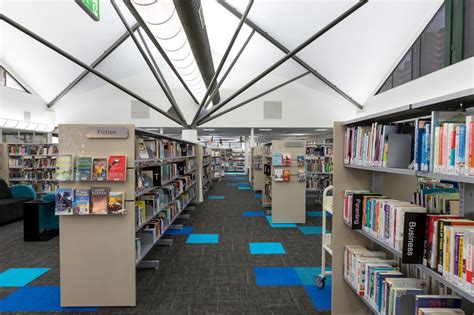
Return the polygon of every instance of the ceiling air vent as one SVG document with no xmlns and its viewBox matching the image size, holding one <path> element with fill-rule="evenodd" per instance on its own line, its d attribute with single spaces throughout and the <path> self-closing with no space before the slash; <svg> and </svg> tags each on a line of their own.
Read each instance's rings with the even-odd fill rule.
<svg viewBox="0 0 474 315">
<path fill-rule="evenodd" d="M 24 118 L 23 120 L 27 122 L 30 122 L 31 120 L 31 112 L 29 111 L 24 111 Z"/>
<path fill-rule="evenodd" d="M 280 101 L 264 101 L 264 119 L 282 119 L 282 102 Z"/>
<path fill-rule="evenodd" d="M 144 104 L 136 100 L 132 100 L 131 103 L 131 118 L 134 119 L 149 119 L 150 117 L 150 108 Z"/>
</svg>

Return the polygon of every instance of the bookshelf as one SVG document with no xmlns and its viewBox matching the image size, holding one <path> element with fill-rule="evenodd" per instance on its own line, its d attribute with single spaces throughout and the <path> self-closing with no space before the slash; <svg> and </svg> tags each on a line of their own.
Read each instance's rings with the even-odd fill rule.
<svg viewBox="0 0 474 315">
<path fill-rule="evenodd" d="M 368 311 L 377 314 L 377 312 L 370 303 L 360 296 L 343 276 L 344 255 L 344 246 L 349 245 L 360 245 L 373 250 L 382 250 L 389 256 L 401 262 L 402 252 L 381 241 L 365 230 L 354 230 L 344 223 L 342 210 L 344 206 L 344 191 L 352 189 L 372 191 L 395 199 L 411 201 L 413 192 L 417 191 L 419 178 L 432 178 L 460 183 L 459 191 L 461 195 L 461 215 L 466 218 L 472 218 L 474 214 L 472 197 L 474 177 L 461 174 L 451 174 L 433 171 L 431 164 L 429 171 L 422 171 L 416 166 L 406 164 L 406 167 L 383 167 L 369 161 L 361 162 L 348 161 L 345 154 L 348 150 L 345 146 L 346 130 L 354 126 L 368 126 L 370 132 L 370 124 L 377 122 L 383 124 L 388 124 L 392 123 L 417 126 L 420 121 L 431 122 L 433 127 L 443 114 L 437 114 L 436 110 L 457 110 L 459 104 L 454 100 L 444 100 L 440 103 L 429 103 L 425 102 L 419 106 L 415 104 L 353 120 L 343 123 L 338 121 L 334 125 L 334 198 L 333 232 L 336 236 L 332 238 L 333 257 L 332 290 L 332 312 L 336 314 L 367 314 Z M 431 293 L 444 292 L 457 295 L 463 298 L 463 309 L 468 313 L 473 311 L 474 296 L 471 292 L 453 281 L 449 281 L 439 273 L 422 264 L 400 264 L 402 271 L 408 271 L 408 276 L 425 279 L 429 279 Z M 416 160 L 418 137 L 413 134 L 411 145 L 411 155 L 410 160 Z M 473 106 L 473 95 L 469 95 L 463 109 Z M 434 154 L 432 151 L 428 158 L 433 161 Z M 469 114 L 462 111 L 454 113 L 459 113 L 463 116 Z M 431 141 L 434 137 L 434 133 L 430 133 Z"/>
<path fill-rule="evenodd" d="M 60 188 L 87 189 L 93 187 L 110 187 L 111 192 L 124 192 L 124 207 L 126 211 L 123 215 L 60 215 L 60 265 L 61 305 L 66 307 L 79 306 L 136 306 L 136 268 L 158 268 L 159 260 L 147 260 L 148 253 L 157 245 L 171 243 L 162 237 L 168 229 L 177 228 L 173 223 L 194 200 L 197 194 L 197 151 L 196 144 L 133 127 L 133 125 L 89 125 L 69 124 L 59 126 L 59 154 L 72 154 L 75 158 L 82 156 L 102 157 L 110 155 L 125 155 L 127 160 L 125 181 L 59 181 Z M 117 131 L 117 137 L 110 133 L 97 137 L 90 136 L 98 130 Z M 141 143 L 146 143 L 146 152 L 152 156 L 143 157 L 137 153 L 144 149 Z M 151 147 L 154 142 L 160 149 L 153 151 Z"/>
<path fill-rule="evenodd" d="M 251 184 L 254 191 L 264 191 L 265 178 L 265 174 L 263 172 L 263 162 L 264 160 L 262 147 L 259 145 L 251 149 Z"/>
<path fill-rule="evenodd" d="M 322 202 L 322 197 L 324 189 L 332 184 L 333 168 L 333 147 L 332 143 L 319 143 L 312 141 L 307 141 L 306 146 L 305 164 L 306 180 L 306 192 L 307 194 L 316 196 L 316 201 L 321 204 Z"/>
<path fill-rule="evenodd" d="M 197 164 L 201 165 L 202 174 L 201 179 L 202 177 L 202 186 L 203 194 L 207 194 L 209 190 L 212 183 L 212 174 L 213 176 L 212 169 L 213 167 L 212 162 L 212 149 L 201 145 L 198 145 L 198 149 L 199 163 Z"/>
<path fill-rule="evenodd" d="M 263 158 L 263 180 L 262 207 L 272 209 L 272 142 L 262 144 Z"/>
<path fill-rule="evenodd" d="M 7 144 L 5 149 L 8 156 L 8 175 L 7 179 L 10 185 L 23 184 L 31 185 L 38 195 L 54 192 L 57 187 L 57 182 L 54 175 L 56 168 L 56 159 L 58 151 L 58 144 L 39 144 L 31 143 L 29 144 Z"/>
<path fill-rule="evenodd" d="M 215 181 L 220 181 L 224 175 L 224 166 L 225 162 L 224 151 L 220 149 L 212 148 L 211 150 L 212 176 L 212 180 Z"/>
</svg>

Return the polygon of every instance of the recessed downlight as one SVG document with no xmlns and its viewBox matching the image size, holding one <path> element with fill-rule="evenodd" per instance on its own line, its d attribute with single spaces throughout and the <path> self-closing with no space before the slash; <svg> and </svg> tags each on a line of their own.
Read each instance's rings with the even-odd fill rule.
<svg viewBox="0 0 474 315">
<path fill-rule="evenodd" d="M 204 128 L 201 130 L 206 131 L 215 131 L 215 129 L 211 128 Z"/>
<path fill-rule="evenodd" d="M 263 128 L 259 129 L 259 131 L 272 131 L 272 129 L 266 128 Z"/>
</svg>

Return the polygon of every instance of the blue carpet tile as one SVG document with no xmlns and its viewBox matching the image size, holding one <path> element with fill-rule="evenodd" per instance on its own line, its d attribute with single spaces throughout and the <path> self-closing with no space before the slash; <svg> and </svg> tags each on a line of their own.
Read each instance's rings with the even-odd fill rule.
<svg viewBox="0 0 474 315">
<path fill-rule="evenodd" d="M 236 183 L 226 183 L 226 186 L 238 186 L 238 184 Z"/>
<path fill-rule="evenodd" d="M 266 218 L 269 224 L 272 228 L 296 228 L 297 226 L 296 224 L 290 223 L 272 223 L 272 217 L 270 216 L 266 216 Z"/>
<path fill-rule="evenodd" d="M 251 190 L 251 187 L 238 187 L 238 190 Z"/>
<path fill-rule="evenodd" d="M 320 211 L 307 211 L 306 214 L 307 216 L 312 217 L 322 217 L 322 213 L 324 212 Z M 329 213 L 326 213 L 327 218 L 328 217 L 329 217 L 333 216 Z"/>
<path fill-rule="evenodd" d="M 224 196 L 214 195 L 210 195 L 209 197 L 208 195 L 208 200 L 224 200 L 225 198 Z"/>
<path fill-rule="evenodd" d="M 165 233 L 165 235 L 188 235 L 192 233 L 193 228 L 188 226 L 184 227 L 182 228 L 184 229 L 168 229 Z"/>
<path fill-rule="evenodd" d="M 250 254 L 256 255 L 254 254 L 286 254 L 286 252 L 283 246 L 280 242 L 260 242 L 258 243 L 249 243 L 249 246 Z"/>
<path fill-rule="evenodd" d="M 261 211 L 247 211 L 243 212 L 243 216 L 246 217 L 265 217 L 265 213 L 262 209 Z"/>
<path fill-rule="evenodd" d="M 326 284 L 324 288 L 322 289 L 318 288 L 314 285 L 309 286 L 305 286 L 306 291 L 311 299 L 315 308 L 319 311 L 329 311 L 331 308 L 331 287 L 330 282 L 328 285 L 328 279 L 326 279 Z"/>
<path fill-rule="evenodd" d="M 12 268 L 0 273 L 0 287 L 21 287 L 26 285 L 34 280 L 49 270 L 49 268 Z"/>
<path fill-rule="evenodd" d="M 0 301 L 0 313 L 7 312 L 62 312 L 85 311 L 94 311 L 98 308 L 92 307 L 60 307 L 60 288 L 57 286 L 26 286 L 15 291 L 4 299 Z"/>
<path fill-rule="evenodd" d="M 262 198 L 262 194 L 260 193 L 254 195 L 256 196 L 254 197 L 258 198 Z"/>
<path fill-rule="evenodd" d="M 299 226 L 298 228 L 303 234 L 308 235 L 321 235 L 322 233 L 322 227 L 318 226 Z M 328 229 L 327 231 L 326 229 L 326 233 L 329 233 Z"/>
<path fill-rule="evenodd" d="M 186 242 L 186 244 L 217 244 L 219 240 L 219 235 L 217 234 L 190 234 Z"/>
<path fill-rule="evenodd" d="M 302 283 L 297 273 L 294 268 L 290 267 L 254 267 L 254 272 L 257 286 L 301 286 Z"/>
</svg>

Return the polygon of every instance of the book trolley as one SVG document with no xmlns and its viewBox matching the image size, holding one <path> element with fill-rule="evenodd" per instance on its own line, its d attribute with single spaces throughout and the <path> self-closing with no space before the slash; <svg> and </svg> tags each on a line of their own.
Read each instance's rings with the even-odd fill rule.
<svg viewBox="0 0 474 315">
<path fill-rule="evenodd" d="M 70 306 L 136 306 L 136 268 L 158 268 L 159 260 L 147 260 L 147 255 L 155 245 L 171 245 L 173 241 L 162 238 L 167 229 L 179 229 L 180 225 L 172 224 L 193 201 L 198 194 L 197 175 L 197 144 L 136 128 L 132 125 L 91 125 L 69 124 L 59 126 L 59 155 L 71 155 L 75 158 L 84 156 L 103 157 L 118 155 L 126 155 L 126 179 L 121 181 L 59 181 L 60 188 L 85 188 L 109 186 L 111 191 L 124 193 L 123 211 L 114 215 L 60 215 L 60 265 L 61 305 L 65 307 Z M 147 205 L 145 213 L 140 212 L 138 201 L 145 195 L 163 196 L 163 191 L 180 185 L 180 190 L 164 203 L 159 198 L 152 208 Z M 162 151 L 148 158 L 141 158 L 137 152 L 145 149 L 149 151 L 150 147 L 142 145 L 143 139 L 153 144 L 166 143 L 165 155 Z M 158 232 L 150 234 L 145 233 L 144 227 L 151 224 L 162 224 Z M 171 172 L 171 178 L 165 177 L 165 171 L 168 167 L 178 169 L 177 173 Z M 161 172 L 152 178 L 146 176 L 151 170 Z M 183 171 L 175 163 L 185 166 Z"/>
<path fill-rule="evenodd" d="M 417 257 L 412 257 L 413 263 L 409 258 L 411 245 L 416 251 L 414 256 L 418 256 L 425 246 L 426 238 L 420 239 L 403 236 L 403 246 L 396 249 L 388 243 L 365 229 L 354 229 L 354 224 L 348 225 L 345 221 L 345 190 L 368 191 L 380 196 L 403 201 L 411 201 L 418 189 L 421 181 L 431 178 L 458 183 L 460 199 L 459 208 L 461 218 L 474 218 L 474 177 L 434 169 L 435 154 L 442 154 L 437 150 L 433 149 L 435 133 L 435 127 L 443 124 L 443 117 L 465 117 L 474 113 L 466 112 L 466 108 L 474 106 L 474 88 L 462 92 L 423 102 L 404 106 L 391 110 L 349 121 L 344 123 L 340 122 L 334 123 L 334 182 L 333 201 L 334 205 L 333 218 L 332 257 L 332 314 L 381 314 L 380 305 L 369 301 L 365 292 L 361 294 L 344 275 L 346 246 L 357 246 L 386 253 L 386 258 L 395 261 L 403 277 L 421 279 L 429 285 L 423 288 L 429 295 L 455 295 L 462 298 L 462 308 L 466 314 L 471 314 L 473 309 L 474 295 L 469 286 L 464 285 L 457 279 L 447 278 L 437 271 L 429 267 Z M 368 161 L 354 161 L 347 157 L 347 128 L 364 126 L 366 132 L 370 131 L 372 123 L 391 125 L 395 123 L 403 124 L 402 130 L 415 126 L 411 137 L 401 136 L 387 137 L 388 151 L 383 154 L 383 161 L 379 164 Z M 415 216 L 405 216 L 404 232 L 411 231 L 406 226 L 413 227 L 422 226 L 424 231 L 427 214 L 421 213 Z M 402 310 L 400 314 L 414 314 L 419 297 L 402 296 Z M 427 122 L 431 132 L 427 137 L 432 149 L 427 156 L 419 152 L 420 148 L 424 148 L 426 140 L 418 132 Z M 407 158 L 402 156 L 397 156 L 398 152 L 407 152 L 412 155 L 414 162 L 409 156 L 405 167 L 389 166 Z M 370 133 L 364 133 L 366 137 L 362 136 L 361 142 L 370 141 Z M 428 159 L 429 167 L 422 170 L 423 159 Z"/>
</svg>

